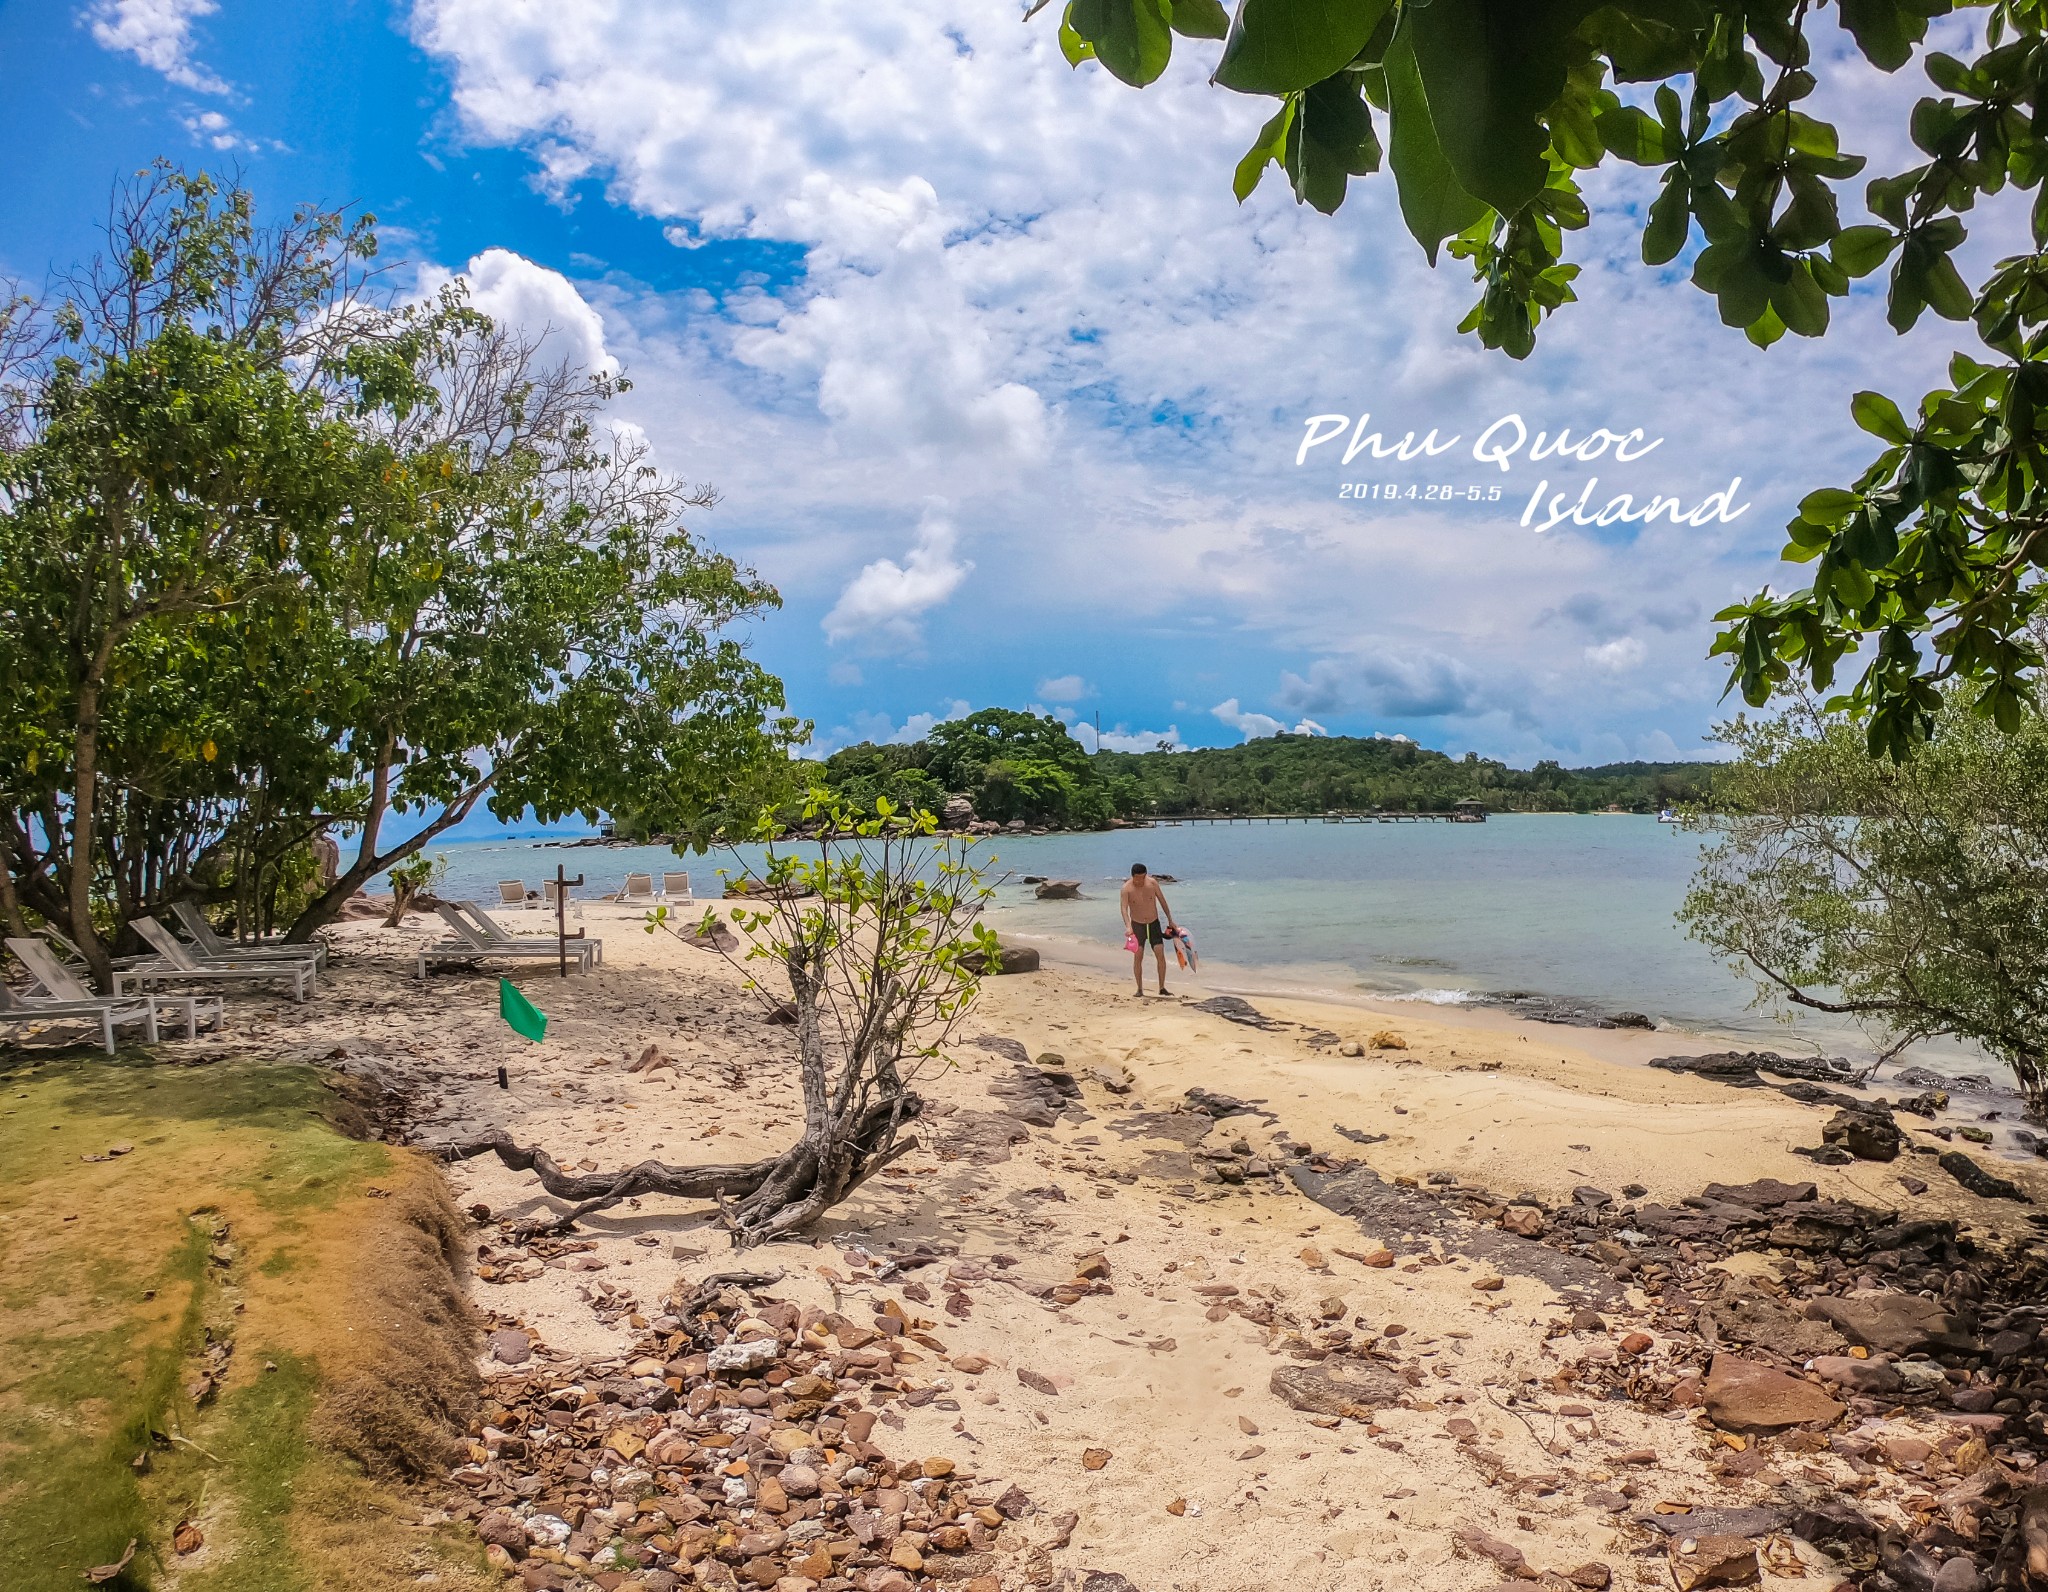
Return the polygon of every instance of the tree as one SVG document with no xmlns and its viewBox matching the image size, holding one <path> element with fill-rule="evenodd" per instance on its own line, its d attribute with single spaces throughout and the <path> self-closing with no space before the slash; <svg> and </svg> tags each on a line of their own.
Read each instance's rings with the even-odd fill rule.
<svg viewBox="0 0 2048 1592">
<path fill-rule="evenodd" d="M 566 1227 L 585 1214 L 647 1192 L 716 1199 L 736 1248 L 761 1244 L 807 1225 L 917 1143 L 903 1132 L 923 1111 L 913 1086 L 923 1069 L 943 1064 L 945 1045 L 977 994 L 980 975 L 994 967 L 999 946 L 980 916 L 994 891 L 973 859 L 972 843 L 938 835 L 930 812 L 899 815 L 885 799 L 866 818 L 813 789 L 801 815 L 820 837 L 794 851 L 783 846 L 773 822 L 764 822 L 765 864 L 741 877 L 742 894 L 759 900 L 732 919 L 751 936 L 743 951 L 721 950 L 738 969 L 768 969 L 766 985 L 750 974 L 749 987 L 788 998 L 794 1017 L 806 1117 L 802 1137 L 780 1155 L 745 1165 L 678 1167 L 656 1162 L 583 1175 L 565 1173 L 543 1149 L 517 1145 L 503 1131 L 441 1150 L 451 1160 L 493 1154 L 514 1170 L 533 1170 L 548 1193 L 576 1203 L 550 1226 Z M 709 910 L 699 929 L 709 944 L 717 914 Z M 666 908 L 656 908 L 647 926 L 652 933 L 665 924 Z"/>
<path fill-rule="evenodd" d="M 1971 684 L 1971 709 L 2014 731 L 2042 660 L 2025 631 L 2048 602 L 2048 457 L 2038 419 L 2048 379 L 2048 0 L 1621 0 L 1241 0 L 1233 17 L 1215 0 L 1068 0 L 1059 39 L 1074 66 L 1093 59 L 1123 82 L 1142 87 L 1165 71 L 1175 39 L 1219 40 L 1213 82 L 1279 102 L 1233 176 L 1240 201 L 1275 167 L 1301 202 L 1334 214 L 1353 180 L 1390 167 L 1404 223 L 1434 265 L 1441 249 L 1469 264 L 1481 295 L 1459 327 L 1518 359 L 1532 351 L 1540 320 L 1575 299 L 1564 237 L 1590 221 L 1578 176 L 1612 158 L 1662 173 L 1641 239 L 1644 264 L 1665 268 L 1692 246 L 1691 281 L 1715 297 L 1721 319 L 1760 345 L 1824 334 L 1853 281 L 1886 268 L 1889 324 L 1903 334 L 1926 312 L 1974 324 L 1993 360 L 1956 356 L 1949 387 L 1925 395 L 1914 423 L 1881 394 L 1857 393 L 1851 414 L 1888 446 L 1852 488 L 1816 491 L 1801 503 L 1785 558 L 1816 564 L 1810 585 L 1787 597 L 1765 593 L 1723 611 L 1714 653 L 1732 659 L 1732 683 L 1756 706 L 1796 681 L 1827 691 L 1843 658 L 1869 650 L 1863 671 L 1838 704 L 1864 721 L 1870 751 L 1901 759 L 1935 729 L 1947 680 Z M 1938 92 L 1916 102 L 1908 130 L 1924 160 L 1864 187 L 1869 221 L 1842 222 L 1842 192 L 1866 161 L 1841 149 L 1836 129 L 1804 108 L 1823 70 L 1812 39 L 1831 16 L 1869 64 L 1893 73 L 1921 54 L 1929 20 L 1958 8 L 1985 13 L 1985 46 L 1971 61 L 1925 51 L 1924 72 Z M 1976 201 L 2009 187 L 2037 193 L 2027 236 L 1974 288 L 1953 262 Z"/>
<path fill-rule="evenodd" d="M 1972 712 L 1958 687 L 1949 689 L 1934 741 L 1903 765 L 1868 758 L 1856 725 L 1807 696 L 1778 718 L 1725 725 L 1721 736 L 1739 755 L 1714 778 L 1715 800 L 1725 811 L 1680 915 L 1693 936 L 1748 965 L 1759 997 L 1853 1018 L 1874 1030 L 1891 1052 L 1917 1040 L 1946 1035 L 1973 1041 L 2012 1069 L 2035 1112 L 2048 1109 L 2048 723 L 2034 710 L 2009 734 Z"/>
<path fill-rule="evenodd" d="M 102 983 L 130 919 L 186 895 L 234 903 L 241 928 L 288 909 L 303 940 L 360 888 L 484 804 L 505 818 L 532 806 L 547 818 L 635 803 L 669 831 L 701 837 L 783 785 L 797 724 L 781 714 L 782 692 L 725 627 L 777 603 L 774 591 L 688 535 L 680 515 L 716 499 L 652 468 L 643 446 L 603 419 L 622 382 L 543 362 L 533 341 L 491 324 L 452 289 L 426 304 L 398 305 L 374 292 L 372 221 L 312 210 L 265 229 L 246 194 L 159 164 L 116 193 L 106 255 L 38 301 L 0 293 L 0 669 L 11 710 L 0 722 L 0 914 L 20 933 L 33 913 L 77 940 Z M 357 833 L 357 855 L 331 888 L 310 891 L 309 842 L 331 825 Z"/>
</svg>

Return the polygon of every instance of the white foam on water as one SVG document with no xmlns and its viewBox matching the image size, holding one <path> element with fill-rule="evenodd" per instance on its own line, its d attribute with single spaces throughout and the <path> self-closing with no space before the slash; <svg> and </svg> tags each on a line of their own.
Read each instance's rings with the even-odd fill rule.
<svg viewBox="0 0 2048 1592">
<path fill-rule="evenodd" d="M 1482 999 L 1480 993 L 1470 990 L 1450 988 L 1435 988 L 1397 993 L 1373 992 L 1375 999 L 1394 1001 L 1413 1002 L 1447 1006 L 1471 1004 Z"/>
</svg>

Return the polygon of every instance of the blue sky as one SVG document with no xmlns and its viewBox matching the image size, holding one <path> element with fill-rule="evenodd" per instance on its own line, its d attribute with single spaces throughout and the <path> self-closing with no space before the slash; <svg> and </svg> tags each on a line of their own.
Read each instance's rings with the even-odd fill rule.
<svg viewBox="0 0 2048 1592">
<path fill-rule="evenodd" d="M 467 270 L 487 311 L 553 327 L 565 357 L 620 360 L 636 383 L 621 405 L 674 471 L 725 493 L 696 529 L 778 583 L 787 605 L 752 636 L 826 746 L 916 732 L 936 717 L 990 704 L 1046 707 L 1138 743 L 1220 744 L 1302 722 L 1528 762 L 1698 755 L 1724 679 L 1705 658 L 1714 610 L 1774 578 L 1784 522 L 1805 491 L 1846 479 L 1870 453 L 1845 412 L 1857 386 L 1915 400 L 1963 338 L 1938 321 L 1898 340 L 1863 291 L 1827 340 L 1754 351 L 1674 269 L 1646 272 L 1634 256 L 1649 181 L 1628 169 L 1594 178 L 1595 226 L 1572 239 L 1581 295 L 1519 366 L 1454 333 L 1472 290 L 1454 263 L 1432 274 L 1400 228 L 1386 180 L 1363 181 L 1335 220 L 1297 208 L 1275 178 L 1240 208 L 1228 174 L 1268 107 L 1206 87 L 1200 46 L 1142 95 L 1059 60 L 1049 15 L 1022 26 L 1008 1 L 692 0 L 663 4 L 465 0 L 260 5 L 237 0 L 0 3 L 0 150 L 8 173 L 0 268 L 35 283 L 89 251 L 111 181 L 158 155 L 237 170 L 265 204 L 355 202 L 380 216 L 395 287 Z M 1904 167 L 1903 111 L 1920 88 L 1851 63 L 1830 70 L 1823 96 L 1874 173 Z M 1739 477 L 1739 515 L 1692 525 L 1523 527 L 1531 492 L 1675 497 L 1688 511 Z M 1473 458 L 1479 434 L 1512 413 L 1531 436 L 1636 430 L 1662 443 L 1634 462 Z M 1433 459 L 1340 462 L 1347 435 L 1295 462 L 1308 416 L 1365 414 L 1390 442 L 1411 431 L 1460 440 Z"/>
</svg>

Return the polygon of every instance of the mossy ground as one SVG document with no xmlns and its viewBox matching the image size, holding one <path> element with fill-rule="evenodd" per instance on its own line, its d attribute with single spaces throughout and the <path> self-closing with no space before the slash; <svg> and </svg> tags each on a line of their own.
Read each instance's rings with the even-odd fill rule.
<svg viewBox="0 0 2048 1592">
<path fill-rule="evenodd" d="M 365 1474 L 379 1440 L 420 1447 L 429 1418 L 457 1405 L 466 1349 L 439 1252 L 450 1244 L 435 1172 L 411 1155 L 350 1136 L 354 1111 L 329 1077 L 313 1069 L 228 1061 L 205 1066 L 68 1056 L 0 1063 L 0 1512 L 0 1586 L 15 1592 L 78 1588 L 86 1568 L 117 1561 L 132 1538 L 139 1548 L 114 1588 L 177 1588 L 184 1592 L 290 1592 L 408 1584 L 427 1571 L 441 1588 L 483 1585 L 475 1549 L 420 1522 L 421 1504 Z M 424 1389 L 395 1426 L 387 1408 L 372 1412 L 401 1438 L 357 1440 L 346 1424 L 362 1387 Z M 425 1293 L 438 1298 L 450 1343 L 427 1344 L 399 1300 Z M 215 1387 L 194 1402 L 211 1345 L 232 1345 Z M 172 1532 L 185 1519 L 196 1523 L 205 1545 L 180 1556 Z"/>
</svg>

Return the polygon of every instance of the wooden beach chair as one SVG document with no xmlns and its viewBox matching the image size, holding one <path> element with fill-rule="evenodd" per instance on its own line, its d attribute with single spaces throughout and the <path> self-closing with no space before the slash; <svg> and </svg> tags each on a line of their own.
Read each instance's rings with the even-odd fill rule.
<svg viewBox="0 0 2048 1592">
<path fill-rule="evenodd" d="M 148 1026 L 150 1040 L 155 1041 L 159 1024 L 167 1018 L 182 1022 L 186 1038 L 195 1038 L 202 1026 L 216 1030 L 224 1025 L 224 1006 L 220 997 L 187 995 L 98 996 L 46 946 L 35 940 L 9 938 L 8 945 L 29 972 L 36 988 L 29 995 L 13 995 L 16 1011 L 54 1013 L 62 1009 L 81 1016 L 100 1006 L 114 1006 L 126 1013 L 138 1000 L 149 1004 L 152 1021 Z M 103 1029 L 111 1053 L 111 1029 Z M 115 1026 L 135 1019 L 121 1015 Z"/>
<path fill-rule="evenodd" d="M 633 904 L 652 903 L 654 899 L 654 889 L 651 873 L 629 873 L 625 877 L 625 883 L 614 899 L 621 904 Z"/>
<path fill-rule="evenodd" d="M 678 872 L 669 871 L 663 874 L 663 893 L 665 899 L 672 902 L 677 900 L 688 901 L 693 899 L 689 875 L 688 871 Z"/>
<path fill-rule="evenodd" d="M 138 933 L 156 950 L 159 959 L 114 972 L 117 993 L 132 985 L 139 990 L 152 983 L 186 984 L 271 982 L 289 985 L 295 1001 L 303 1004 L 316 976 L 316 962 L 310 953 L 302 957 L 253 958 L 204 956 L 177 939 L 165 926 L 153 918 L 140 917 L 132 921 Z"/>
<path fill-rule="evenodd" d="M 303 960 L 310 956 L 317 968 L 324 968 L 328 959 L 328 946 L 318 939 L 295 945 L 273 938 L 246 943 L 226 941 L 214 930 L 197 903 L 188 900 L 173 903 L 171 911 L 201 954 L 208 957 L 236 960 Z"/>
<path fill-rule="evenodd" d="M 514 937 L 504 931 L 473 900 L 454 903 L 436 902 L 434 909 L 456 937 L 426 946 L 417 954 L 417 975 L 424 980 L 430 963 L 473 963 L 494 959 L 556 959 L 564 951 L 576 961 L 579 971 L 588 972 L 595 961 L 601 960 L 601 941 L 587 938 L 567 940 L 565 947 L 547 937 Z"/>
</svg>

